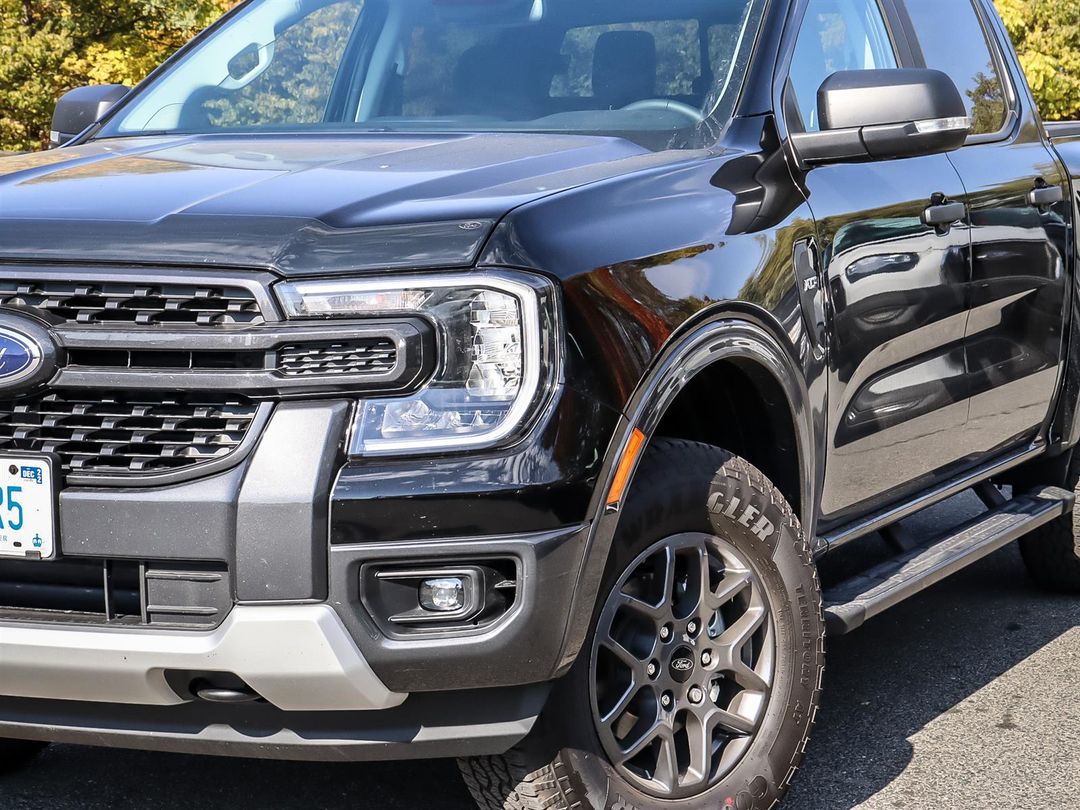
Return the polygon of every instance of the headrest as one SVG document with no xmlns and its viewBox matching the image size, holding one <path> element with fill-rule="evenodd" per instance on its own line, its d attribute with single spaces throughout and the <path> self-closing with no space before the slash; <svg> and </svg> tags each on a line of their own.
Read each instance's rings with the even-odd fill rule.
<svg viewBox="0 0 1080 810">
<path fill-rule="evenodd" d="M 593 94 L 599 104 L 608 109 L 622 108 L 633 102 L 655 97 L 658 60 L 655 39 L 651 33 L 642 31 L 615 31 L 602 34 L 596 44 L 593 69 Z"/>
</svg>

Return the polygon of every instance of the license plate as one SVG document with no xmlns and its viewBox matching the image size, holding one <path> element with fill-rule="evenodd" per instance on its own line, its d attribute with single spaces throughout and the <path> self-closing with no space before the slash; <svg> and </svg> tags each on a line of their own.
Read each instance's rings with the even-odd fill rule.
<svg viewBox="0 0 1080 810">
<path fill-rule="evenodd" d="M 55 550 L 56 501 L 52 461 L 45 457 L 0 455 L 0 557 L 44 559 L 51 558 Z"/>
</svg>

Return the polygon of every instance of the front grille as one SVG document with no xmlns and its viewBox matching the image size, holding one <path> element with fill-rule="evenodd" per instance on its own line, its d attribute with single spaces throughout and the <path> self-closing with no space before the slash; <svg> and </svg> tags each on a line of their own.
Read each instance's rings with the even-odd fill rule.
<svg viewBox="0 0 1080 810">
<path fill-rule="evenodd" d="M 92 392 L 86 394 L 58 393 L 0 403 L 0 450 L 57 453 L 66 474 L 113 475 L 166 473 L 193 468 L 229 456 L 243 443 L 257 416 L 259 406 L 250 400 L 232 395 Z"/>
<path fill-rule="evenodd" d="M 397 366 L 398 350 L 394 341 L 386 338 L 368 338 L 351 340 L 286 346 L 279 351 L 278 368 L 285 376 L 300 377 L 314 377 L 344 375 L 374 375 L 389 372 Z"/>
<path fill-rule="evenodd" d="M 144 326 L 167 325 L 218 326 L 263 324 L 265 319 L 255 295 L 245 288 L 211 284 L 187 284 L 84 280 L 37 280 L 0 278 L 0 305 L 35 310 L 53 321 L 57 320 L 84 325 L 126 325 Z"/>
<path fill-rule="evenodd" d="M 228 570 L 224 564 L 199 562 L 151 562 L 134 560 L 78 559 L 59 559 L 46 561 L 0 560 L 0 619 L 23 621 L 157 626 L 196 629 L 212 628 L 220 624 L 232 605 L 232 588 Z"/>
</svg>

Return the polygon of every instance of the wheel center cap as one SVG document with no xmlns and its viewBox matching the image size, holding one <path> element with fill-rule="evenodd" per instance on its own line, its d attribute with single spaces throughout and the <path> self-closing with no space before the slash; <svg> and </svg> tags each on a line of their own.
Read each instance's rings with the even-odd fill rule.
<svg viewBox="0 0 1080 810">
<path fill-rule="evenodd" d="M 677 682 L 683 683 L 690 679 L 695 669 L 696 665 L 693 651 L 687 647 L 680 647 L 673 655 L 670 662 L 671 677 Z"/>
</svg>

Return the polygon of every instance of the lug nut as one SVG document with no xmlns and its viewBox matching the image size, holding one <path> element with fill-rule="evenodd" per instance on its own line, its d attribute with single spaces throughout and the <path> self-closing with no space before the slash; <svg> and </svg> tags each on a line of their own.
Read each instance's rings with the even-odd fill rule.
<svg viewBox="0 0 1080 810">
<path fill-rule="evenodd" d="M 671 635 L 671 631 L 669 627 L 665 625 L 660 629 L 659 633 L 661 641 L 667 641 Z"/>
<path fill-rule="evenodd" d="M 656 677 L 658 670 L 658 665 L 654 662 L 650 662 L 647 666 L 647 673 L 650 678 Z"/>
<path fill-rule="evenodd" d="M 702 665 L 707 667 L 711 665 L 713 659 L 710 651 L 704 651 L 702 654 Z"/>
<path fill-rule="evenodd" d="M 689 690 L 688 695 L 689 700 L 694 704 L 700 704 L 704 699 L 704 692 L 702 688 L 695 686 Z"/>
<path fill-rule="evenodd" d="M 687 632 L 692 635 L 697 633 L 698 626 L 696 621 L 693 620 L 688 623 L 687 628 Z"/>
<path fill-rule="evenodd" d="M 670 709 L 673 702 L 672 697 L 666 693 L 661 696 L 661 704 L 664 709 Z"/>
</svg>

